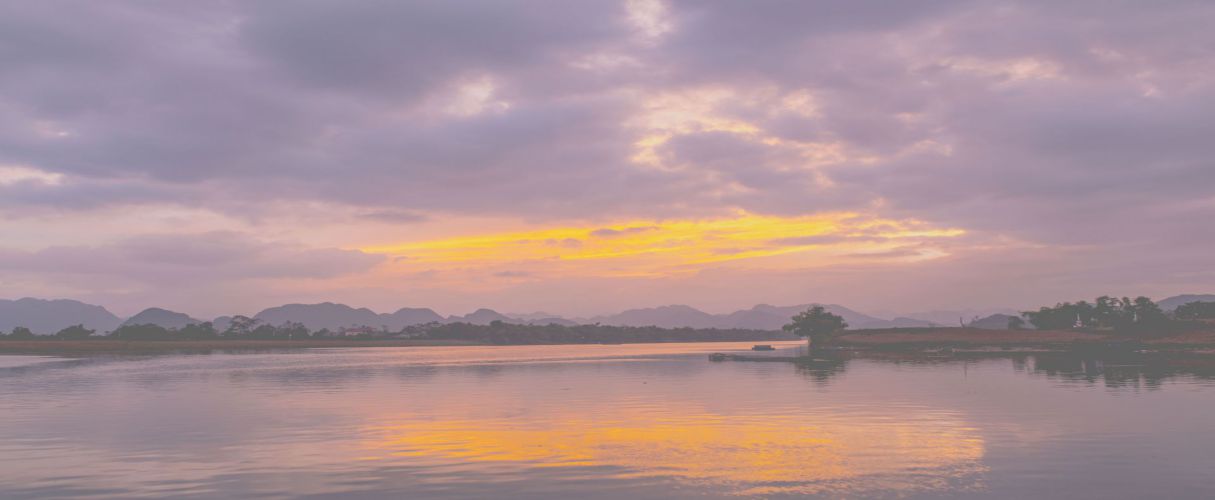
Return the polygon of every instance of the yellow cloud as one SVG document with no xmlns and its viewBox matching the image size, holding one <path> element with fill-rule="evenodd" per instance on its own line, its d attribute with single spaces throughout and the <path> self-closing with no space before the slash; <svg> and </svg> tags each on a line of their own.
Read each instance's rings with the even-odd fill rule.
<svg viewBox="0 0 1215 500">
<path fill-rule="evenodd" d="M 367 252 L 391 255 L 402 265 L 430 269 L 473 269 L 506 268 L 544 274 L 595 276 L 657 276 L 693 272 L 712 264 L 730 261 L 747 261 L 753 265 L 779 268 L 827 262 L 847 255 L 880 253 L 907 246 L 965 234 L 961 229 L 933 227 L 915 220 L 900 221 L 847 213 L 789 217 L 760 215 L 741 212 L 732 217 L 701 220 L 634 220 L 607 225 L 542 228 L 534 230 L 473 235 L 363 248 Z M 909 261 L 943 256 L 944 252 L 926 247 L 923 251 L 892 257 Z"/>
</svg>

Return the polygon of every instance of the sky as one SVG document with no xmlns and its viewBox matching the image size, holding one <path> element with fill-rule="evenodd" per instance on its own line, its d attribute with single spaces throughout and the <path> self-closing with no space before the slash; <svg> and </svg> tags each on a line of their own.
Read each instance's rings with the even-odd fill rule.
<svg viewBox="0 0 1215 500">
<path fill-rule="evenodd" d="M 1215 289 L 1215 3 L 1207 1 L 748 1 L 407 1 L 111 2 L 49 0 L 0 2 L 0 297 L 74 298 L 126 315 L 154 305 L 206 317 L 298 302 L 336 301 L 386 312 L 409 305 L 457 315 L 484 306 L 501 311 L 588 315 L 667 304 L 688 304 L 714 313 L 769 304 L 837 303 L 868 312 L 1035 306 L 1105 294 L 1163 296 Z"/>
</svg>

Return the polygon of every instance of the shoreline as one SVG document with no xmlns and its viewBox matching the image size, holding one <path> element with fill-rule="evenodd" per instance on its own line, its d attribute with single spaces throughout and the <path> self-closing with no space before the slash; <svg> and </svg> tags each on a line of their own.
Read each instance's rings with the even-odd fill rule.
<svg viewBox="0 0 1215 500">
<path fill-rule="evenodd" d="M 0 340 L 0 355 L 50 355 L 196 353 L 234 351 L 262 351 L 331 348 L 416 347 L 501 346 L 598 345 L 704 343 L 775 342 L 792 340 L 787 338 L 776 338 L 756 341 L 748 340 L 690 340 L 614 343 L 590 342 L 569 342 L 519 343 L 501 344 L 463 340 L 409 339 L 348 339 L 264 340 L 111 340 L 101 338 L 84 340 L 64 340 L 54 339 L 32 340 Z"/>
<path fill-rule="evenodd" d="M 936 354 L 1015 354 L 1019 353 L 1100 351 L 1109 349 L 1202 355 L 1215 355 L 1215 331 L 1196 331 L 1161 337 L 1138 339 L 1101 332 L 1018 330 L 990 330 L 949 327 L 945 328 L 900 328 L 847 331 L 838 337 L 835 349 L 842 351 Z M 71 340 L 45 339 L 0 340 L 0 354 L 142 354 L 188 352 L 277 350 L 324 348 L 532 345 L 612 345 L 604 342 L 524 342 L 498 343 L 470 340 L 436 339 L 339 339 L 265 340 L 223 339 L 188 340 L 114 340 L 103 338 Z M 745 342 L 788 341 L 778 332 L 774 332 L 769 340 L 723 340 L 719 341 L 666 339 L 644 342 L 632 341 L 627 343 Z"/>
<path fill-rule="evenodd" d="M 83 340 L 60 340 L 56 339 L 34 340 L 0 340 L 0 354 L 117 354 L 142 354 L 190 352 L 288 350 L 319 348 L 403 347 L 454 346 L 487 345 L 482 343 L 447 340 L 395 339 L 376 340 L 366 339 L 248 340 L 112 340 L 100 338 Z"/>
<path fill-rule="evenodd" d="M 1195 331 L 1157 337 L 1136 338 L 1104 332 L 1079 331 L 995 330 L 950 327 L 952 328 L 884 329 L 848 331 L 838 337 L 837 343 L 839 347 L 851 350 L 880 351 L 942 351 L 982 353 L 1019 352 L 1058 352 L 1117 349 L 1204 353 L 1215 353 L 1215 331 Z"/>
</svg>

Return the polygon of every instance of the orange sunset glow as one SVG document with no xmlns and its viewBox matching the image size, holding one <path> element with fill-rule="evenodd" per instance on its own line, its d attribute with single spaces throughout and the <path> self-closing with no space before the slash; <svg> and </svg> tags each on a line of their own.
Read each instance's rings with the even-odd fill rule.
<svg viewBox="0 0 1215 500">
<path fill-rule="evenodd" d="M 507 467 L 619 467 L 622 478 L 643 475 L 671 475 L 688 482 L 730 485 L 754 483 L 766 484 L 734 492 L 739 494 L 814 493 L 832 481 L 849 480 L 875 488 L 909 491 L 933 487 L 896 478 L 913 469 L 958 479 L 981 471 L 985 446 L 975 429 L 950 414 L 910 409 L 897 422 L 882 418 L 840 420 L 829 415 L 797 419 L 769 416 L 736 416 L 693 413 L 666 420 L 649 415 L 623 413 L 600 407 L 592 420 L 583 414 L 551 415 L 553 419 L 524 425 L 502 420 L 465 420 L 419 421 L 364 430 L 378 440 L 364 443 L 368 454 L 363 459 L 376 459 L 381 454 L 425 460 L 455 460 L 467 462 L 488 462 Z"/>
<path fill-rule="evenodd" d="M 769 0 L 0 0 L 0 500 L 120 498 L 371 500 L 1030 499 L 1215 499 L 1215 110 L 1215 1 Z"/>
<path fill-rule="evenodd" d="M 898 221 L 845 213 L 798 217 L 764 216 L 743 212 L 734 217 L 703 220 L 650 221 L 640 220 L 595 227 L 559 227 L 537 230 L 456 237 L 395 245 L 361 248 L 366 252 L 399 257 L 398 266 L 447 269 L 490 268 L 504 267 L 533 273 L 626 276 L 662 276 L 693 272 L 711 264 L 734 261 L 749 261 L 758 267 L 777 268 L 793 265 L 824 264 L 847 255 L 881 254 L 912 243 L 929 245 L 914 253 L 891 257 L 895 260 L 911 261 L 935 258 L 945 254 L 930 247 L 931 242 L 965 235 L 962 229 L 937 228 L 919 221 Z"/>
</svg>

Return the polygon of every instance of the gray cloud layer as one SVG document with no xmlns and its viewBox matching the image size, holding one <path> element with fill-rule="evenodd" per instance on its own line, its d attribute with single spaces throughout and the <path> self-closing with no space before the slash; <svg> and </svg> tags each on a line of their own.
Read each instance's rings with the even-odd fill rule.
<svg viewBox="0 0 1215 500">
<path fill-rule="evenodd" d="M 530 219 L 701 215 L 739 208 L 761 213 L 802 214 L 825 210 L 870 210 L 1046 244 L 1102 246 L 1103 264 L 1134 261 L 1145 252 L 1160 256 L 1156 265 L 1193 282 L 1181 265 L 1211 264 L 1194 250 L 1215 244 L 1215 164 L 1211 110 L 1215 105 L 1215 5 L 1204 1 L 1123 2 L 857 1 L 668 2 L 648 22 L 624 2 L 343 2 L 303 0 L 242 3 L 10 2 L 0 5 L 0 163 L 62 175 L 55 181 L 0 182 L 0 210 L 12 217 L 44 209 L 67 210 L 166 203 L 243 214 L 259 210 L 258 202 L 322 201 L 357 208 L 375 220 L 415 221 L 435 213 L 506 214 Z M 655 96 L 696 96 L 708 89 L 727 89 L 724 98 L 696 101 L 704 115 L 753 125 L 759 133 L 743 133 L 692 119 L 653 150 L 662 167 L 636 163 L 637 141 L 656 131 L 636 122 L 653 110 Z M 36 268 L 38 254 L 5 258 Z M 807 111 L 786 105 L 796 95 L 808 96 Z"/>
<path fill-rule="evenodd" d="M 306 248 L 299 245 L 261 241 L 247 234 L 232 232 L 212 232 L 199 234 L 140 236 L 101 246 L 64 246 L 50 247 L 37 251 L 0 251 L 0 269 L 45 275 L 61 275 L 66 276 L 95 275 L 114 280 L 113 285 L 121 286 L 131 281 L 154 284 L 168 287 L 187 286 L 198 280 L 247 280 L 289 278 L 321 279 L 369 269 L 383 260 L 382 256 L 347 250 Z"/>
</svg>

